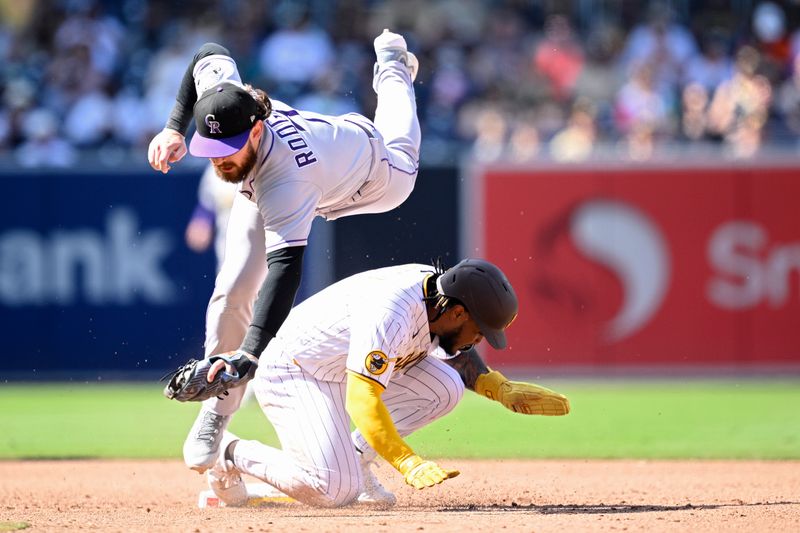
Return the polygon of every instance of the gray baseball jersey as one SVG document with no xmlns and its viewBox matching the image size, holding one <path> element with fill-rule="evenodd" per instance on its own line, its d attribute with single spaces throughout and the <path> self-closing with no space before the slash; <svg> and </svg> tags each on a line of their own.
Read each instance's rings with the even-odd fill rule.
<svg viewBox="0 0 800 533">
<path fill-rule="evenodd" d="M 415 176 L 417 168 L 401 169 L 392 165 L 381 136 L 372 121 L 356 113 L 338 116 L 332 116 L 297 110 L 280 101 L 271 99 L 273 112 L 264 122 L 265 130 L 258 150 L 256 165 L 240 187 L 240 193 L 257 205 L 263 220 L 267 253 L 286 247 L 306 245 L 313 220 L 317 215 L 332 220 L 356 212 L 369 212 L 369 206 L 378 204 L 386 194 L 391 168 Z M 234 59 L 223 55 L 213 55 L 199 60 L 194 69 L 195 88 L 198 96 L 215 85 L 224 82 L 242 85 Z M 375 212 L 387 210 L 377 206 Z"/>
<path fill-rule="evenodd" d="M 257 155 L 257 162 L 249 177 L 242 184 L 240 192 L 258 205 L 264 224 L 267 252 L 289 246 L 306 245 L 313 219 L 319 215 L 331 220 L 347 214 L 349 209 L 357 205 L 361 206 L 370 201 L 370 179 L 381 172 L 386 173 L 388 169 L 383 152 L 375 141 L 378 135 L 370 121 L 360 115 L 350 114 L 336 117 L 296 110 L 279 101 L 273 100 L 273 113 L 265 122 L 265 130 Z"/>
</svg>

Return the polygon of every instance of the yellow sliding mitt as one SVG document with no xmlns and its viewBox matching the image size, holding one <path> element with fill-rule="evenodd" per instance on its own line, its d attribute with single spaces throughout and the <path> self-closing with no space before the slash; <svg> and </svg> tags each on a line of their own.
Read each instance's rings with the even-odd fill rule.
<svg viewBox="0 0 800 533">
<path fill-rule="evenodd" d="M 431 487 L 448 479 L 458 476 L 460 472 L 455 470 L 444 470 L 432 461 L 424 460 L 417 455 L 413 455 L 400 463 L 397 468 L 404 477 L 406 483 L 417 489 L 423 489 L 427 487 Z"/>
<path fill-rule="evenodd" d="M 522 382 L 511 381 L 499 372 L 493 370 L 488 373 L 479 375 L 476 381 L 475 388 L 476 392 L 488 398 L 502 403 L 506 408 L 515 412 L 533 415 L 558 416 L 565 415 L 570 412 L 569 402 L 566 396 L 538 385 Z"/>
</svg>

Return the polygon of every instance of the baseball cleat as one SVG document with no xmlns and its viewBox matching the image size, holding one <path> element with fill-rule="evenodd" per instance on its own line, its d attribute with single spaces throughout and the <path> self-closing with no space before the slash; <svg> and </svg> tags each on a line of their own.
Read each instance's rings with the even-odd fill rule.
<svg viewBox="0 0 800 533">
<path fill-rule="evenodd" d="M 396 505 L 396 497 L 381 484 L 370 468 L 372 462 L 364 460 L 359 454 L 359 464 L 362 475 L 362 489 L 356 500 L 359 504 L 375 507 L 390 507 Z"/>
<path fill-rule="evenodd" d="M 401 35 L 391 32 L 387 29 L 384 29 L 383 33 L 374 39 L 374 45 L 377 61 L 375 67 L 376 74 L 380 65 L 392 61 L 398 61 L 404 64 L 407 68 L 413 83 L 415 79 L 419 68 L 419 62 L 415 55 L 407 50 L 407 45 L 405 40 Z"/>
<path fill-rule="evenodd" d="M 217 497 L 227 506 L 237 507 L 245 505 L 248 500 L 248 495 L 247 488 L 242 479 L 240 471 L 236 468 L 232 461 L 221 458 L 208 472 L 207 476 L 208 486 Z"/>
<path fill-rule="evenodd" d="M 184 443 L 183 450 L 184 461 L 188 467 L 201 473 L 214 466 L 219 454 L 220 444 L 225 430 L 231 418 L 229 415 L 219 415 L 208 410 L 201 409 Z"/>
<path fill-rule="evenodd" d="M 222 452 L 212 468 L 208 472 L 207 476 L 208 486 L 218 498 L 228 506 L 242 506 L 246 504 L 248 500 L 248 493 L 247 488 L 242 479 L 240 471 L 236 467 L 232 460 L 228 459 L 224 451 L 230 444 L 239 438 L 229 432 L 223 432 L 223 437 L 220 441 Z"/>
</svg>

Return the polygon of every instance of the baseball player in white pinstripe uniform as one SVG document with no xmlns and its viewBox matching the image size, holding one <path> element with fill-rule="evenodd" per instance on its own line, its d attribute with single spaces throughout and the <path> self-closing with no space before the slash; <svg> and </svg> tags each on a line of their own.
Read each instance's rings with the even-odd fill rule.
<svg viewBox="0 0 800 533">
<path fill-rule="evenodd" d="M 448 270 L 417 264 L 389 267 L 357 274 L 326 288 L 294 308 L 263 356 L 253 383 L 258 400 L 277 433 L 283 449 L 272 448 L 257 441 L 245 441 L 226 431 L 222 440 L 223 453 L 209 473 L 209 486 L 227 505 L 242 505 L 248 498 L 240 471 L 259 478 L 299 501 L 310 505 L 332 507 L 359 501 L 366 504 L 393 505 L 396 497 L 384 489 L 368 468 L 378 454 L 400 472 L 408 484 L 418 489 L 433 486 L 459 474 L 418 456 L 402 438 L 450 412 L 461 399 L 465 386 L 520 413 L 561 415 L 569 413 L 569 404 L 565 396 L 535 385 L 510 381 L 497 371 L 489 371 L 473 347 L 484 338 L 495 348 L 506 347 L 505 330 L 516 317 L 518 304 L 511 284 L 497 266 L 479 259 L 467 259 Z M 357 428 L 351 435 L 350 420 Z"/>
<path fill-rule="evenodd" d="M 185 464 L 201 472 L 215 464 L 222 432 L 239 406 L 246 387 L 239 386 L 254 376 L 258 359 L 287 316 L 300 283 L 303 256 L 313 219 L 318 215 L 330 220 L 353 214 L 387 212 L 402 203 L 413 190 L 418 168 L 420 136 L 413 85 L 419 63 L 400 35 L 386 31 L 373 42 L 377 59 L 373 81 L 378 101 L 374 122 L 358 114 L 331 116 L 296 110 L 241 82 L 235 62 L 224 47 L 211 43 L 202 46 L 185 72 L 168 125 L 151 142 L 147 158 L 154 169 L 165 172 L 186 153 L 184 135 L 193 116 L 197 130 L 188 149 L 195 156 L 209 158 L 221 180 L 240 184 L 228 224 L 225 255 L 206 314 L 205 357 L 229 352 L 238 374 L 226 396 L 205 401 L 184 445 Z"/>
</svg>

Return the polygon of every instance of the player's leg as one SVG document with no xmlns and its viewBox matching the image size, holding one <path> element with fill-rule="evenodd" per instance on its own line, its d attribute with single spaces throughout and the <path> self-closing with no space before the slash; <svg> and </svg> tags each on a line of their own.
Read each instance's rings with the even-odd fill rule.
<svg viewBox="0 0 800 533">
<path fill-rule="evenodd" d="M 415 173 L 418 165 L 421 139 L 421 134 L 417 111 L 413 82 L 418 66 L 416 57 L 407 50 L 405 39 L 397 34 L 385 31 L 374 42 L 376 58 L 373 87 L 377 95 L 377 104 L 374 123 L 384 140 L 392 165 L 409 173 Z"/>
<path fill-rule="evenodd" d="M 377 94 L 377 106 L 374 121 L 354 113 L 344 116 L 347 122 L 355 123 L 368 132 L 373 152 L 373 160 L 356 204 L 340 211 L 329 219 L 360 214 L 387 212 L 401 205 L 413 191 L 418 171 L 421 136 L 413 84 L 418 66 L 417 58 L 407 50 L 404 38 L 399 35 L 386 31 L 374 41 L 376 59 L 373 82 L 373 87 Z"/>
<path fill-rule="evenodd" d="M 402 374 L 392 377 L 390 385 L 383 394 L 382 398 L 400 435 L 406 436 L 451 412 L 462 398 L 465 388 L 464 384 L 457 372 L 447 364 L 430 356 L 425 358 Z M 359 431 L 355 430 L 352 434 L 352 440 L 364 459 L 370 461 L 376 458 L 376 452 L 368 445 Z"/>
<path fill-rule="evenodd" d="M 404 37 L 386 31 L 375 39 L 374 46 L 377 59 L 373 81 L 373 87 L 377 94 L 377 104 L 374 123 L 383 140 L 387 154 L 390 178 L 387 189 L 381 204 L 382 210 L 389 210 L 401 204 L 413 190 L 418 170 L 421 138 L 421 134 L 417 111 L 413 82 L 418 66 L 416 57 L 408 51 Z"/>
<path fill-rule="evenodd" d="M 227 228 L 225 258 L 216 279 L 215 288 L 207 308 L 205 352 L 206 357 L 217 354 L 238 349 L 245 335 L 251 319 L 254 300 L 267 272 L 263 225 L 257 206 L 237 193 L 231 212 Z M 220 399 L 214 398 L 205 401 L 184 444 L 183 452 L 186 465 L 201 472 L 213 466 L 218 454 L 220 440 L 232 414 L 238 409 L 246 390 L 244 386 L 228 390 L 229 394 Z"/>
<path fill-rule="evenodd" d="M 361 482 L 357 456 L 350 439 L 349 418 L 345 410 L 345 383 L 319 382 L 291 362 L 265 362 L 253 382 L 257 397 L 280 439 L 282 449 L 277 449 L 252 440 L 240 440 L 234 444 L 232 456 L 234 464 L 241 471 L 266 482 L 300 502 L 315 506 L 334 507 L 351 503 L 357 496 Z"/>
</svg>

